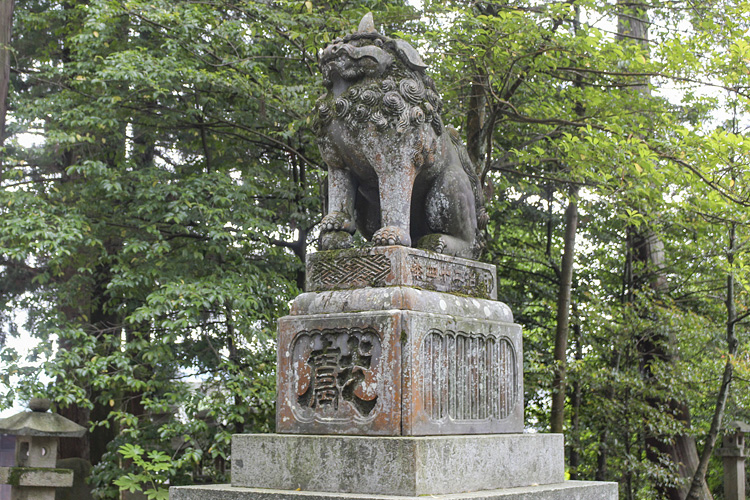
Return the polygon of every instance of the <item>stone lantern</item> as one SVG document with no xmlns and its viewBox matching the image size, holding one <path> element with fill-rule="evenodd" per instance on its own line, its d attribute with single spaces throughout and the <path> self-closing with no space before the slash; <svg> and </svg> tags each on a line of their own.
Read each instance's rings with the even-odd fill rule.
<svg viewBox="0 0 750 500">
<path fill-rule="evenodd" d="M 55 500 L 55 488 L 71 487 L 73 483 L 73 470 L 55 468 L 57 457 L 59 437 L 81 437 L 86 432 L 85 428 L 57 414 L 48 412 L 51 403 L 49 399 L 33 398 L 29 403 L 30 412 L 23 412 L 5 419 L 0 419 L 0 434 L 16 435 L 16 467 L 0 467 L 0 484 L 11 484 L 11 500 Z"/>
<path fill-rule="evenodd" d="M 746 423 L 735 421 L 728 425 L 725 431 L 721 448 L 716 453 L 723 458 L 724 472 L 724 496 L 726 500 L 743 500 L 746 498 L 745 493 L 745 463 L 746 451 L 744 439 L 745 439 L 745 434 L 750 433 L 750 426 Z"/>
</svg>

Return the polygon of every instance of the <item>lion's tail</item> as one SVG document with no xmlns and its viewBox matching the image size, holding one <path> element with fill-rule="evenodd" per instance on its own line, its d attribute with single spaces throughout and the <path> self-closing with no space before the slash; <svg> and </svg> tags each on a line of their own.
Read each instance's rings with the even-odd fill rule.
<svg viewBox="0 0 750 500">
<path fill-rule="evenodd" d="M 474 196 L 477 221 L 477 229 L 475 254 L 478 256 L 484 248 L 485 244 L 484 239 L 484 229 L 486 228 L 489 218 L 485 207 L 483 191 L 481 185 L 480 179 L 464 145 L 460 138 L 458 131 L 453 126 L 447 126 L 451 140 L 457 151 L 463 168 L 470 180 Z"/>
</svg>

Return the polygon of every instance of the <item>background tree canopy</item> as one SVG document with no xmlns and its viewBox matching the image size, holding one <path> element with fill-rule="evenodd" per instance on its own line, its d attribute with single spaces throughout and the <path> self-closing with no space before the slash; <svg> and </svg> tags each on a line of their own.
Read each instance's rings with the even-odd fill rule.
<svg viewBox="0 0 750 500">
<path fill-rule="evenodd" d="M 303 284 L 305 257 L 324 209 L 321 188 L 326 175 L 310 127 L 309 112 L 322 89 L 317 53 L 331 40 L 354 30 L 363 14 L 372 10 L 379 32 L 409 40 L 419 48 L 445 100 L 446 121 L 459 128 L 483 177 L 490 217 L 485 260 L 498 265 L 501 300 L 510 305 L 525 333 L 526 426 L 540 431 L 565 430 L 570 477 L 620 481 L 621 498 L 685 498 L 692 482 L 694 499 L 721 493 L 721 463 L 708 460 L 722 422 L 750 419 L 748 337 L 749 221 L 750 5 L 745 1 L 606 2 L 602 0 L 479 2 L 427 0 L 417 7 L 398 0 L 342 1 L 22 0 L 1 2 L 0 69 L 9 60 L 9 94 L 0 104 L 6 132 L 0 127 L 0 335 L 4 408 L 37 394 L 51 395 L 59 412 L 91 428 L 88 439 L 63 445 L 62 456 L 83 456 L 95 464 L 92 481 L 100 498 L 118 498 L 118 488 L 150 488 L 163 496 L 164 484 L 225 481 L 231 433 L 273 431 L 275 378 L 274 323 Z M 21 356 L 8 341 L 22 326 L 40 341 L 29 356 Z M 12 45 L 2 42 L 12 29 Z"/>
</svg>

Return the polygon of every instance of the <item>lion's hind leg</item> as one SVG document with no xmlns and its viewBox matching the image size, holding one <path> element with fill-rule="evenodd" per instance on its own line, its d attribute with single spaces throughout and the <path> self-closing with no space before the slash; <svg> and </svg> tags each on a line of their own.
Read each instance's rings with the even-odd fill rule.
<svg viewBox="0 0 750 500">
<path fill-rule="evenodd" d="M 320 239 L 320 248 L 324 250 L 329 250 L 349 248 L 353 246 L 353 239 L 352 234 L 354 231 L 354 223 L 351 216 L 344 212 L 332 212 L 326 215 L 321 222 L 320 226 L 321 230 Z"/>
<path fill-rule="evenodd" d="M 450 235 L 438 233 L 433 233 L 423 237 L 418 241 L 417 248 L 454 256 L 466 258 L 473 258 L 474 251 L 472 243 L 463 239 Z"/>
<path fill-rule="evenodd" d="M 320 249 L 325 250 L 348 248 L 354 244 L 352 236 L 356 229 L 356 225 L 353 217 L 354 209 L 354 200 L 356 189 L 356 183 L 349 170 L 332 166 L 329 168 L 328 183 L 329 212 L 322 220 L 320 226 Z"/>
<path fill-rule="evenodd" d="M 427 193 L 424 210 L 427 223 L 430 233 L 420 238 L 416 247 L 436 252 L 466 258 L 474 258 L 477 223 L 474 196 L 469 181 L 464 172 L 457 169 L 451 169 L 439 178 Z"/>
<path fill-rule="evenodd" d="M 354 221 L 350 215 L 344 212 L 336 211 L 328 214 L 323 218 L 320 224 L 321 232 L 333 232 L 344 231 L 348 233 L 353 233 L 355 229 Z"/>
</svg>

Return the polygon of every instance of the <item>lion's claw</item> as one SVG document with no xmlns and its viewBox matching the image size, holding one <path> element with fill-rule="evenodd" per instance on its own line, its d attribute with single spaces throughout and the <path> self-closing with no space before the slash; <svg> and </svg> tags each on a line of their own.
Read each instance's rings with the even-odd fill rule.
<svg viewBox="0 0 750 500">
<path fill-rule="evenodd" d="M 321 222 L 321 233 L 343 231 L 352 234 L 355 229 L 355 224 L 352 218 L 344 212 L 331 212 L 324 217 Z"/>
<path fill-rule="evenodd" d="M 411 239 L 408 233 L 402 228 L 394 226 L 385 226 L 374 233 L 372 239 L 372 243 L 377 246 L 399 245 L 406 246 L 411 246 Z"/>
<path fill-rule="evenodd" d="M 417 242 L 417 247 L 423 249 L 438 253 L 445 253 L 446 248 L 447 246 L 446 235 L 436 233 L 434 234 L 430 234 L 423 237 Z"/>
</svg>

